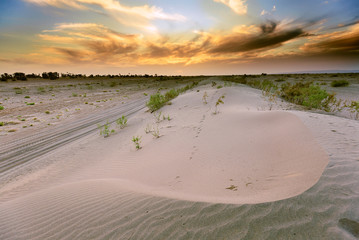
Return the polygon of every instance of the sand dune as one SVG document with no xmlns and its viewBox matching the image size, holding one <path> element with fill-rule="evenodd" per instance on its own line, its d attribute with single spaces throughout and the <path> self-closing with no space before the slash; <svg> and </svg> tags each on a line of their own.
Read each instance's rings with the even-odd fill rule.
<svg viewBox="0 0 359 240">
<path fill-rule="evenodd" d="M 338 225 L 339 219 L 354 219 L 359 213 L 354 203 L 359 201 L 359 190 L 357 186 L 359 169 L 357 165 L 359 140 L 357 121 L 312 113 L 301 112 L 261 111 L 268 105 L 255 90 L 239 87 L 216 90 L 201 86 L 200 92 L 194 91 L 180 96 L 162 110 L 164 114 L 172 117 L 172 121 L 164 120 L 157 124 L 155 118 L 145 111 L 130 119 L 129 127 L 105 140 L 96 136 L 81 143 L 47 156 L 53 162 L 41 168 L 37 175 L 31 174 L 5 186 L 0 192 L 0 238 L 5 239 L 185 239 L 191 238 L 212 239 L 222 238 L 227 239 L 350 239 L 354 237 Z M 158 127 L 161 137 L 156 139 L 143 131 L 149 124 Z M 214 115 L 214 104 L 221 94 L 226 94 L 225 103 L 219 107 L 219 113 Z M 136 151 L 130 140 L 135 135 L 142 135 L 141 150 Z M 209 94 L 208 105 L 201 102 L 204 90 Z M 322 146 L 331 158 L 327 167 L 327 156 Z"/>
</svg>

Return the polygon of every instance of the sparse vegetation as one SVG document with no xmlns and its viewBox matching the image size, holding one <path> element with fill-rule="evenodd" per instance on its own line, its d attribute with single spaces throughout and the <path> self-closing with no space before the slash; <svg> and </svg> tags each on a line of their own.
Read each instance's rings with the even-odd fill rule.
<svg viewBox="0 0 359 240">
<path fill-rule="evenodd" d="M 0 105 L 0 110 L 4 110 L 4 106 Z"/>
<path fill-rule="evenodd" d="M 44 93 L 45 92 L 45 88 L 43 87 L 38 87 L 37 90 L 39 93 Z"/>
<path fill-rule="evenodd" d="M 109 137 L 111 132 L 113 132 L 110 129 L 110 125 L 108 121 L 107 122 L 107 123 L 102 126 L 100 125 L 98 125 L 98 127 L 100 130 L 100 135 L 104 137 L 104 138 Z"/>
<path fill-rule="evenodd" d="M 119 128 L 121 129 L 125 128 L 127 125 L 127 123 L 128 119 L 123 115 L 122 114 L 121 118 L 120 118 L 116 120 L 117 126 L 121 127 Z"/>
<path fill-rule="evenodd" d="M 173 99 L 179 95 L 179 94 L 184 92 L 198 85 L 198 82 L 193 82 L 190 84 L 185 86 L 185 87 L 175 90 L 177 89 L 172 89 L 166 92 L 165 95 L 160 94 L 162 93 L 157 93 L 153 95 L 150 96 L 150 99 L 148 103 L 147 101 L 147 106 L 151 112 L 153 112 L 159 109 L 164 106 L 164 105 L 169 103 L 169 101 Z"/>
<path fill-rule="evenodd" d="M 218 107 L 220 104 L 224 104 L 223 100 L 225 97 L 225 95 L 223 95 L 219 97 L 215 105 L 215 112 L 214 110 L 213 114 L 218 114 L 219 112 Z"/>
<path fill-rule="evenodd" d="M 151 132 L 154 138 L 159 138 L 160 136 L 160 134 L 158 126 L 155 127 L 157 128 L 153 127 L 153 130 Z"/>
<path fill-rule="evenodd" d="M 140 145 L 141 141 L 141 136 L 135 136 L 137 137 L 133 136 L 132 141 L 135 145 L 136 149 L 138 150 L 142 148 Z"/>
<path fill-rule="evenodd" d="M 349 85 L 349 82 L 346 80 L 335 80 L 331 82 L 331 87 L 344 87 Z"/>
<path fill-rule="evenodd" d="M 159 109 L 165 105 L 166 101 L 165 102 L 165 97 L 161 94 L 160 93 L 156 93 L 156 94 L 150 96 L 150 99 L 148 103 L 147 101 L 147 107 L 151 110 L 149 111 L 153 112 Z"/>
<path fill-rule="evenodd" d="M 208 96 L 207 92 L 204 92 L 204 94 L 202 98 L 203 103 L 205 104 L 209 103 L 207 101 Z"/>
<path fill-rule="evenodd" d="M 318 85 L 315 85 L 311 82 L 302 83 L 304 82 L 299 82 L 294 84 L 287 83 L 282 85 L 280 94 L 282 98 L 290 102 L 300 105 L 302 105 L 310 109 L 314 108 L 319 109 L 326 110 L 327 112 L 329 103 L 328 100 L 332 99 L 325 89 L 321 89 Z"/>
</svg>

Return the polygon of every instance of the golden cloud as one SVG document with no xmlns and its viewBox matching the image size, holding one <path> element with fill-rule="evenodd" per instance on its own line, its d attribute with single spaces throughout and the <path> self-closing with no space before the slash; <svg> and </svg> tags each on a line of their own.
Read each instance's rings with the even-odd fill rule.
<svg viewBox="0 0 359 240">
<path fill-rule="evenodd" d="M 156 28 L 149 22 L 152 20 L 158 19 L 174 21 L 185 21 L 186 19 L 183 15 L 177 14 L 169 14 L 164 12 L 161 8 L 154 6 L 150 6 L 146 5 L 140 6 L 130 7 L 123 5 L 119 2 L 114 0 L 23 0 L 25 1 L 42 6 L 50 6 L 60 8 L 73 8 L 81 10 L 91 10 L 98 13 L 98 9 L 95 9 L 95 7 L 100 7 L 104 13 L 110 15 L 122 24 L 143 29 L 145 30 L 156 31 Z"/>
<path fill-rule="evenodd" d="M 245 15 L 247 13 L 247 9 L 246 0 L 214 0 L 215 2 L 219 2 L 224 4 L 230 8 L 236 13 L 240 15 Z"/>
</svg>

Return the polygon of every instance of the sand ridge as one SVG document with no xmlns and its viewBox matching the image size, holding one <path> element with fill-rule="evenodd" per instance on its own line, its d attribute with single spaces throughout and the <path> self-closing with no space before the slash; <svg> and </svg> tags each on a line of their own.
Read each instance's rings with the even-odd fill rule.
<svg viewBox="0 0 359 240">
<path fill-rule="evenodd" d="M 358 212 L 355 207 L 358 197 L 356 158 L 358 154 L 357 148 L 359 141 L 357 133 L 358 125 L 356 121 L 312 113 L 302 112 L 260 111 L 266 104 L 257 91 L 241 87 L 235 90 L 225 89 L 219 91 L 200 88 L 200 92 L 193 91 L 174 100 L 171 106 L 167 106 L 162 110 L 165 115 L 169 114 L 173 119 L 159 123 L 161 138 L 153 139 L 152 134 L 144 134 L 144 127 L 148 124 L 156 124 L 153 116 L 147 112 L 143 112 L 130 119 L 128 128 L 106 139 L 96 136 L 81 143 L 80 147 L 75 145 L 60 154 L 45 157 L 57 159 L 50 167 L 42 169 L 43 173 L 38 173 L 39 177 L 32 179 L 32 183 L 23 183 L 23 187 L 14 188 L 18 193 L 8 197 L 6 192 L 0 192 L 0 219 L 0 237 L 7 239 L 90 239 L 146 238 L 155 239 L 184 239 L 188 238 L 207 239 L 287 239 L 295 237 L 299 239 L 354 239 L 337 225 L 340 218 L 354 219 Z M 206 173 L 213 171 L 213 166 L 218 166 L 221 171 L 224 158 L 219 159 L 220 164 L 206 156 L 206 145 L 204 139 L 215 133 L 213 129 L 207 131 L 212 122 L 226 125 L 228 121 L 241 122 L 245 116 L 254 124 L 253 118 L 268 113 L 269 124 L 278 123 L 280 129 L 283 122 L 293 131 L 292 125 L 304 124 L 311 130 L 301 135 L 313 140 L 312 133 L 330 155 L 330 162 L 317 184 L 299 195 L 282 200 L 260 204 L 215 204 L 192 201 L 180 201 L 168 198 L 192 197 L 200 201 L 202 196 L 208 200 L 210 196 L 204 191 L 196 195 L 184 187 L 186 178 L 190 180 L 194 179 L 198 173 L 206 177 Z M 210 199 L 214 202 L 218 200 L 238 200 L 239 190 L 245 187 L 235 183 L 237 190 L 227 188 L 229 183 L 224 181 L 225 185 L 218 188 L 226 194 L 223 199 Z M 171 166 L 173 158 L 178 156 L 180 152 L 186 153 L 186 161 L 191 163 L 196 162 L 203 171 L 195 171 L 197 166 L 182 169 L 177 165 Z M 296 172 L 305 170 L 308 163 L 305 162 L 292 171 L 278 175 L 282 181 L 300 180 Z M 225 92 L 225 104 L 220 106 L 220 114 L 212 115 L 215 100 Z M 130 140 L 133 135 L 142 135 L 142 149 L 137 152 Z M 313 172 L 305 172 L 310 176 L 308 186 L 316 182 L 314 176 L 320 172 L 314 165 Z M 179 141 L 183 142 L 174 149 L 158 152 L 154 151 Z M 250 98 L 249 104 L 231 103 L 231 98 Z M 204 91 L 208 91 L 211 101 L 207 104 L 203 104 L 201 99 Z M 151 163 L 160 165 L 156 170 L 160 175 L 149 174 Z M 155 157 L 151 162 L 146 154 L 151 151 Z M 191 114 L 183 115 L 178 112 L 190 110 Z M 231 167 L 223 165 L 226 175 Z M 170 166 L 166 168 L 160 163 L 166 163 Z M 249 129 L 242 129 L 242 136 Z M 175 175 L 181 171 L 180 179 Z M 174 195 L 165 197 L 165 193 Z M 186 98 L 191 95 L 197 98 Z M 279 113 L 280 122 L 276 119 Z M 161 152 L 164 158 L 158 157 Z M 261 109 L 256 108 L 262 103 Z M 226 114 L 232 117 L 227 119 Z"/>
</svg>

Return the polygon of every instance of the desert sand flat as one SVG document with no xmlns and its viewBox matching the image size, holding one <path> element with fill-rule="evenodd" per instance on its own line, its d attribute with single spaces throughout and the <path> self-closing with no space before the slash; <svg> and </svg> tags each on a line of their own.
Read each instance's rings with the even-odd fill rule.
<svg viewBox="0 0 359 240">
<path fill-rule="evenodd" d="M 359 188 L 357 184 L 359 177 L 359 125 L 358 121 L 310 112 L 284 111 L 285 104 L 277 104 L 271 111 L 259 91 L 243 86 L 215 89 L 207 85 L 199 87 L 174 99 L 172 104 L 161 109 L 161 116 L 158 120 L 149 112 L 143 111 L 130 118 L 128 126 L 105 139 L 95 134 L 81 141 L 57 150 L 34 163 L 31 174 L 25 171 L 14 181 L 7 182 L 0 190 L 0 238 L 7 239 L 232 239 L 355 239 L 355 232 L 346 230 L 351 227 L 345 219 L 354 219 L 358 216 Z M 137 150 L 131 140 L 133 136 L 141 136 L 141 149 Z M 215 104 L 220 96 L 225 96 L 222 103 L 216 109 Z M 203 100 L 204 91 L 208 97 L 205 104 Z"/>
</svg>

